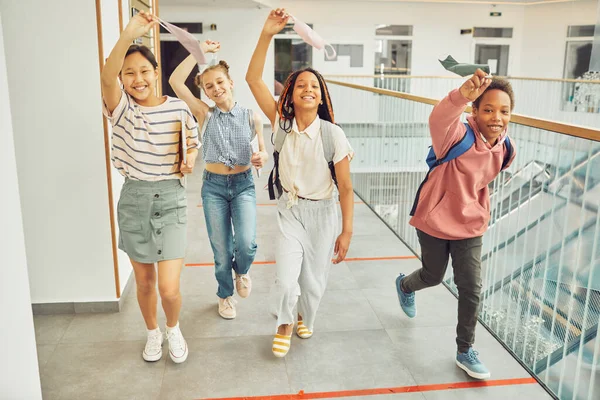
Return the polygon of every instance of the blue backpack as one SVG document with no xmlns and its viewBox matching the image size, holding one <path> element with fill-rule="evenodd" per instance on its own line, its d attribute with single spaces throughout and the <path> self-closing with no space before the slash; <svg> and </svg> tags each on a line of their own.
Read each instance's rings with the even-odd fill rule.
<svg viewBox="0 0 600 400">
<path fill-rule="evenodd" d="M 443 158 L 438 159 L 434 152 L 432 145 L 426 158 L 426 162 L 429 167 L 429 169 L 423 181 L 419 186 L 413 206 L 409 215 L 413 216 L 416 211 L 421 190 L 428 179 L 430 173 L 435 167 L 459 157 L 472 147 L 475 142 L 475 133 L 469 124 L 465 122 L 466 133 L 460 141 L 453 145 Z M 504 143 L 509 156 L 504 158 L 501 170 L 504 170 L 506 166 L 512 157 L 512 146 L 508 137 L 507 137 Z"/>
</svg>

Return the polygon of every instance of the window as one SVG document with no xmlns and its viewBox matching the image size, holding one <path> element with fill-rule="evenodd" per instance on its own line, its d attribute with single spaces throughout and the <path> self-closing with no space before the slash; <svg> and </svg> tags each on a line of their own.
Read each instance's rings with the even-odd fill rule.
<svg viewBox="0 0 600 400">
<path fill-rule="evenodd" d="M 412 36 L 413 27 L 409 25 L 379 25 L 376 29 L 376 36 Z"/>
<path fill-rule="evenodd" d="M 564 69 L 564 73 L 563 75 L 565 79 L 575 79 L 580 78 L 583 74 L 589 70 L 591 58 L 592 44 L 592 40 L 585 40 L 583 41 L 567 41 L 566 45 L 566 49 Z"/>
<path fill-rule="evenodd" d="M 274 95 L 279 96 L 282 90 L 287 77 L 294 71 L 312 66 L 312 47 L 301 39 L 299 37 L 293 29 L 294 24 L 287 24 L 281 32 L 275 37 L 274 44 L 275 57 L 274 68 Z M 307 23 L 310 28 L 313 29 L 313 24 Z"/>
<path fill-rule="evenodd" d="M 412 43 L 411 37 L 413 33 L 413 25 L 378 25 L 376 28 L 375 37 L 374 74 L 401 75 L 406 75 L 410 73 L 411 67 Z"/>
<path fill-rule="evenodd" d="M 350 67 L 363 67 L 364 51 L 364 45 L 332 44 L 332 46 L 336 52 L 336 57 L 329 60 L 325 54 L 324 57 L 325 61 L 337 61 L 339 56 L 350 56 Z"/>
<path fill-rule="evenodd" d="M 600 112 L 598 105 L 600 102 L 600 84 L 585 83 L 585 80 L 594 79 L 590 70 L 591 59 L 594 35 L 594 25 L 581 25 L 577 26 L 568 26 L 567 33 L 563 77 L 566 79 L 581 79 L 581 82 L 563 82 L 563 98 L 562 109 L 566 111 L 591 112 L 596 113 Z"/>
<path fill-rule="evenodd" d="M 592 37 L 594 36 L 595 26 L 593 25 L 581 25 L 577 26 L 569 26 L 567 32 L 567 37 L 571 38 L 580 37 Z"/>
<path fill-rule="evenodd" d="M 306 43 L 302 39 L 284 38 L 276 38 L 274 44 L 275 57 L 274 80 L 274 92 L 275 96 L 280 95 L 287 77 L 294 71 L 312 66 L 312 47 Z"/>
<path fill-rule="evenodd" d="M 400 75 L 406 75 L 410 72 L 411 60 L 412 40 L 381 39 L 376 39 L 375 48 L 375 73 L 381 74 Z"/>
<path fill-rule="evenodd" d="M 508 76 L 509 45 L 485 44 L 476 44 L 475 53 L 475 64 L 489 64 L 491 75 Z"/>
<path fill-rule="evenodd" d="M 513 28 L 506 28 L 484 27 L 474 27 L 473 37 L 478 38 L 513 38 Z"/>
</svg>

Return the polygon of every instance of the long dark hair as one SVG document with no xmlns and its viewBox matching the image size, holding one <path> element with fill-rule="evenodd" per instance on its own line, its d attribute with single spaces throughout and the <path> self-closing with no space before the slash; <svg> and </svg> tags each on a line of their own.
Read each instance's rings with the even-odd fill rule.
<svg viewBox="0 0 600 400">
<path fill-rule="evenodd" d="M 318 107 L 317 113 L 320 119 L 335 123 L 333 110 L 328 89 L 324 79 L 320 73 L 311 68 L 307 68 L 291 73 L 287 78 L 280 96 L 277 107 L 280 118 L 279 123 L 280 128 L 289 133 L 291 131 L 293 120 L 295 116 L 295 112 L 293 102 L 293 90 L 297 79 L 300 74 L 304 72 L 311 72 L 317 77 L 321 90 L 322 103 Z"/>
</svg>

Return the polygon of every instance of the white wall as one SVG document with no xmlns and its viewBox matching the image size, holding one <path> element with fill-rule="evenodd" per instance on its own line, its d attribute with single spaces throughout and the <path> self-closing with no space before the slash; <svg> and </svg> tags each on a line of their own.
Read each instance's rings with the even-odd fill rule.
<svg viewBox="0 0 600 400">
<path fill-rule="evenodd" d="M 32 316 L 27 268 L 27 263 L 19 194 L 11 118 L 2 29 L 2 15 L 0 12 L 0 135 L 2 146 L 0 146 L 0 183 L 3 193 L 3 208 L 7 211 L 4 216 L 0 244 L 3 256 L 3 266 L 0 270 L 0 313 L 3 327 L 0 331 L 0 343 L 5 343 L 4 350 L 3 365 L 7 366 L 0 375 L 0 397 L 8 399 L 41 399 L 41 392 L 38 368 L 34 326 Z"/>
<path fill-rule="evenodd" d="M 326 62 L 322 52 L 313 50 L 313 66 L 324 74 L 373 74 L 375 26 L 379 24 L 402 24 L 413 25 L 414 29 L 412 40 L 412 73 L 416 75 L 452 75 L 443 69 L 437 60 L 452 54 L 457 60 L 471 62 L 474 58 L 475 41 L 471 35 L 460 35 L 460 30 L 476 26 L 513 28 L 513 37 L 510 41 L 509 74 L 513 76 L 537 76 L 561 78 L 564 59 L 564 41 L 567 25 L 595 23 L 596 1 L 580 1 L 569 3 L 527 7 L 508 5 L 491 6 L 471 4 L 354 2 L 341 6 L 342 2 L 314 2 L 280 1 L 281 5 L 286 6 L 288 11 L 305 22 L 312 23 L 315 30 L 331 43 L 352 44 L 363 44 L 365 57 L 363 68 L 350 68 L 342 62 Z M 236 99 L 246 106 L 257 107 L 244 80 L 246 68 L 269 9 L 229 10 L 204 9 L 196 7 L 177 7 L 161 6 L 160 11 L 161 18 L 174 22 L 203 22 L 205 30 L 198 38 L 218 40 L 222 42 L 221 58 L 230 62 L 232 75 L 237 84 Z M 273 51 L 271 47 L 266 61 L 264 78 L 269 87 L 273 86 Z M 489 17 L 491 10 L 503 12 L 501 17 Z M 211 23 L 216 23 L 219 30 L 212 32 L 207 30 Z M 500 41 L 486 40 L 490 44 Z"/>
<path fill-rule="evenodd" d="M 569 25 L 596 25 L 596 12 L 599 2 L 595 1 L 579 1 L 567 3 L 546 4 L 525 8 L 525 17 L 526 23 L 523 38 L 522 64 L 521 68 L 522 76 L 530 76 L 548 78 L 563 78 L 564 61 L 566 45 L 567 29 Z"/>
<path fill-rule="evenodd" d="M 93 1 L 63 0 L 58 8 L 53 2 L 41 2 L 33 0 L 0 1 L 4 25 L 5 49 L 19 183 L 32 303 L 107 301 L 116 299 L 114 281 L 101 107 L 95 5 Z"/>
</svg>

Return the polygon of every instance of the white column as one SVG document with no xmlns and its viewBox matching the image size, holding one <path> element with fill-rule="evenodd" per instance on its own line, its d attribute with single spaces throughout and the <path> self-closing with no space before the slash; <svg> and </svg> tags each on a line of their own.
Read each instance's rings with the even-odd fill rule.
<svg viewBox="0 0 600 400">
<path fill-rule="evenodd" d="M 31 306 L 26 256 L 14 146 L 4 48 L 1 14 L 0 15 L 0 144 L 0 186 L 2 190 L 3 224 L 0 242 L 2 256 L 2 265 L 0 269 L 0 314 L 2 318 L 2 327 L 0 331 L 0 341 L 3 345 L 4 354 L 0 376 L 0 397 L 8 399 L 42 399 L 38 367 L 35 334 Z"/>
<path fill-rule="evenodd" d="M 116 301 L 116 293 L 109 212 L 105 146 L 102 119 L 98 43 L 95 2 L 76 0 L 47 1 L 27 0 L 11 1 L 0 0 L 4 31 L 6 67 L 10 92 L 15 148 L 32 303 L 75 303 Z M 106 29 L 118 33 L 118 26 Z"/>
</svg>

